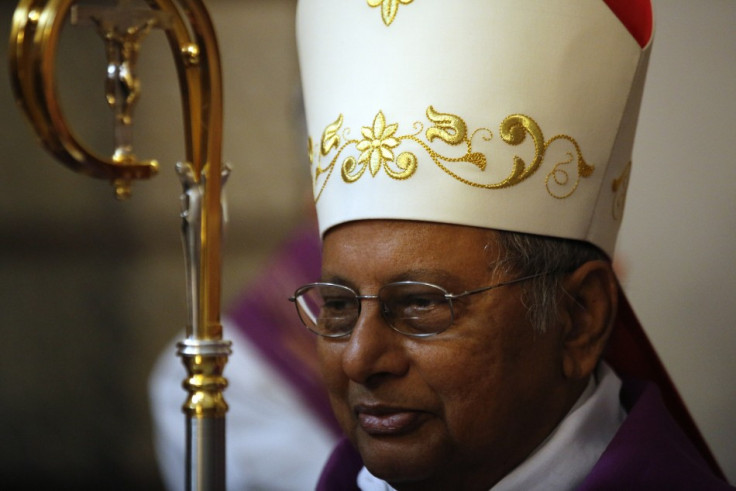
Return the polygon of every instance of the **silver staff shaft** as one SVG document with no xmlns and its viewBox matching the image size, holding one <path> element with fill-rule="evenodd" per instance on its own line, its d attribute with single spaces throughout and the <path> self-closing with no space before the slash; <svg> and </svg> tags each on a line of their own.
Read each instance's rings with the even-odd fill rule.
<svg viewBox="0 0 736 491">
<path fill-rule="evenodd" d="M 225 489 L 225 467 L 224 462 L 225 418 L 195 418 L 187 417 L 187 459 L 188 465 L 186 479 L 186 489 L 206 490 L 211 489 Z"/>
<path fill-rule="evenodd" d="M 189 395 L 183 407 L 186 417 L 186 490 L 222 490 L 225 486 L 225 414 L 228 408 L 222 395 L 228 381 L 223 377 L 223 370 L 229 356 L 231 343 L 220 339 L 209 339 L 203 336 L 202 320 L 200 299 L 204 285 L 203 270 L 201 266 L 202 248 L 206 243 L 202 236 L 203 223 L 208 218 L 203 214 L 207 188 L 208 176 L 204 173 L 197 180 L 194 167 L 187 163 L 178 163 L 176 169 L 182 184 L 182 237 L 186 263 L 188 318 L 187 338 L 178 344 L 178 354 L 182 359 L 188 375 L 183 384 Z M 227 180 L 230 170 L 226 165 L 219 176 L 221 190 Z"/>
<path fill-rule="evenodd" d="M 221 394 L 227 383 L 221 373 L 230 353 L 230 343 L 223 341 L 199 341 L 188 339 L 179 343 L 179 352 L 189 373 L 194 375 L 185 381 L 184 385 L 190 393 L 190 399 L 185 407 L 186 417 L 186 462 L 186 489 L 207 490 L 225 490 L 225 413 L 228 408 Z"/>
</svg>

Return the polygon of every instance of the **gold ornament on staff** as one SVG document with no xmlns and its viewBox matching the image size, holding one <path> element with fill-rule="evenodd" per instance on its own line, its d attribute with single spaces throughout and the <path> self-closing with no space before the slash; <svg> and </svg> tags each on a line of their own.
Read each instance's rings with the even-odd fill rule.
<svg viewBox="0 0 736 491">
<path fill-rule="evenodd" d="M 136 64 L 141 42 L 152 29 L 164 29 L 174 56 L 183 104 L 186 160 L 177 164 L 176 169 L 182 184 L 182 231 L 186 264 L 188 319 L 186 338 L 177 347 L 188 373 L 183 385 L 189 394 L 183 408 L 186 415 L 187 452 L 187 489 L 218 490 L 225 488 L 225 415 L 227 407 L 222 393 L 228 383 L 222 373 L 230 352 L 230 342 L 223 340 L 220 318 L 221 256 L 223 217 L 221 191 L 230 169 L 221 165 L 222 131 L 222 86 L 219 50 L 211 20 L 202 0 L 146 0 L 149 8 L 135 7 L 130 0 L 119 0 L 114 7 L 76 5 L 77 0 L 20 0 L 13 17 L 10 46 L 10 69 L 16 99 L 47 149 L 64 164 L 76 171 L 112 182 L 117 199 L 128 198 L 132 180 L 149 178 L 158 172 L 157 161 L 139 161 L 133 151 L 133 109 L 141 93 Z M 74 25 L 94 27 L 103 39 L 108 64 L 105 82 L 105 97 L 114 114 L 115 149 L 111 157 L 100 156 L 78 141 L 65 119 L 57 96 L 54 75 L 56 50 L 62 29 L 68 18 Z"/>
</svg>

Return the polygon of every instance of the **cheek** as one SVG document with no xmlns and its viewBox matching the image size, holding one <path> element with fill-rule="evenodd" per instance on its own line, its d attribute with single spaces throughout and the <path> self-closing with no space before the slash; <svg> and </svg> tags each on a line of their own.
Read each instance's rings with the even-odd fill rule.
<svg viewBox="0 0 736 491">
<path fill-rule="evenodd" d="M 489 403 L 498 398 L 496 392 L 500 390 L 498 377 L 502 374 L 497 358 L 487 351 L 483 351 L 472 345 L 463 350 L 454 350 L 434 359 L 432 380 L 427 383 L 433 388 L 433 392 L 441 398 L 447 420 L 449 425 L 464 424 L 487 413 L 489 409 Z M 445 358 L 444 363 L 436 362 Z"/>
<path fill-rule="evenodd" d="M 317 342 L 317 352 L 320 369 L 323 377 L 327 385 L 329 386 L 331 382 L 331 378 L 339 371 L 340 363 L 340 359 L 339 352 L 336 348 L 333 342 L 321 337 L 318 337 Z"/>
<path fill-rule="evenodd" d="M 532 340 L 523 333 L 532 329 L 518 315 L 501 311 L 505 316 L 503 322 L 494 315 L 476 316 L 477 322 L 461 326 L 455 331 L 447 331 L 448 336 L 441 349 L 435 351 L 434 356 L 422 358 L 427 362 L 424 372 L 427 383 L 442 400 L 444 415 L 449 431 L 461 440 L 481 438 L 489 431 L 503 433 L 503 429 L 525 405 L 532 389 L 529 385 L 529 368 L 534 360 L 530 359 Z"/>
<path fill-rule="evenodd" d="M 340 343 L 319 338 L 317 344 L 317 350 L 320 369 L 328 394 L 333 410 L 343 430 L 347 431 L 347 425 L 350 419 L 350 412 L 347 401 L 347 394 L 349 381 L 342 368 L 342 351 Z"/>
</svg>

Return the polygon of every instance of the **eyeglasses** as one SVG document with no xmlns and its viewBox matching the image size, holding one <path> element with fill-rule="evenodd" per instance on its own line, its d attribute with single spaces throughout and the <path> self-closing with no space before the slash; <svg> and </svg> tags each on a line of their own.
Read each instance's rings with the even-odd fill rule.
<svg viewBox="0 0 736 491">
<path fill-rule="evenodd" d="M 376 295 L 360 295 L 348 286 L 338 284 L 321 282 L 308 284 L 298 288 L 289 300 L 295 303 L 300 320 L 312 332 L 322 337 L 337 338 L 350 335 L 360 315 L 362 300 L 379 300 L 381 316 L 389 326 L 396 331 L 407 336 L 419 338 L 433 336 L 446 330 L 453 324 L 455 317 L 453 301 L 457 299 L 550 274 L 545 272 L 455 294 L 450 293 L 442 287 L 430 283 L 414 281 L 402 281 L 387 284 L 381 287 Z"/>
</svg>

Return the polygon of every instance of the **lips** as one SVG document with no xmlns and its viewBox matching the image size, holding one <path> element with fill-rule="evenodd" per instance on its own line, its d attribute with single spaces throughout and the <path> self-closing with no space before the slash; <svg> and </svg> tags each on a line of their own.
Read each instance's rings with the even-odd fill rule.
<svg viewBox="0 0 736 491">
<path fill-rule="evenodd" d="M 372 436 L 387 436 L 400 435 L 408 433 L 419 427 L 425 421 L 426 413 L 409 409 L 383 406 L 367 406 L 357 405 L 355 409 L 358 424 L 363 431 Z"/>
</svg>

